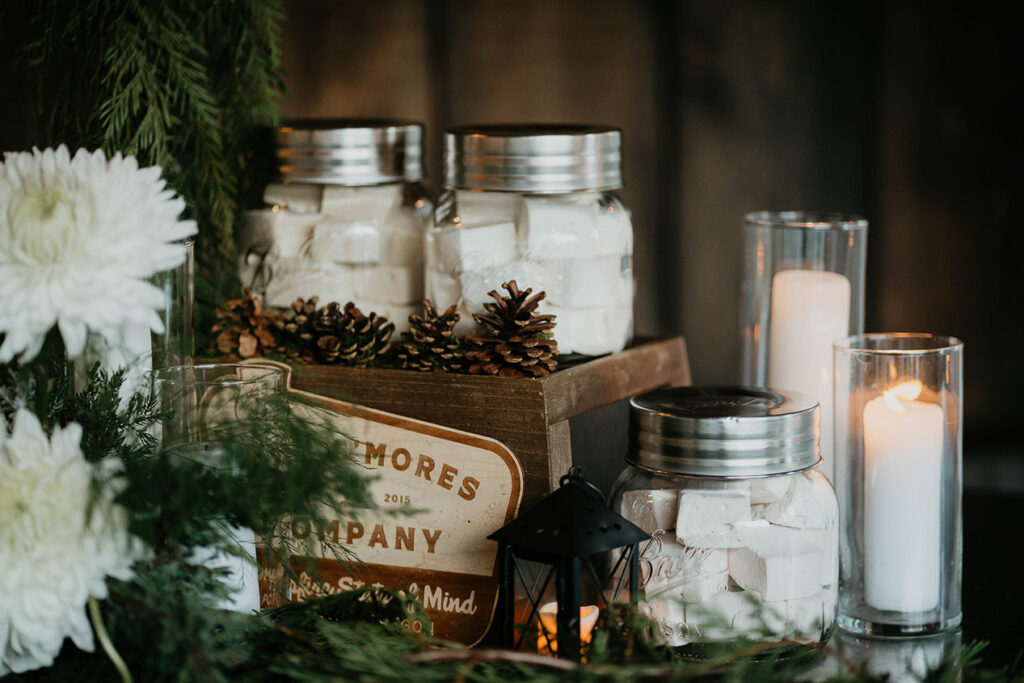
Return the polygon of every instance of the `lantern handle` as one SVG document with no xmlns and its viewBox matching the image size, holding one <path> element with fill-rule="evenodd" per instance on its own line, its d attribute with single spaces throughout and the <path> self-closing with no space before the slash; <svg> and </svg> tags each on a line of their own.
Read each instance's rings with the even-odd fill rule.
<svg viewBox="0 0 1024 683">
<path fill-rule="evenodd" d="M 578 482 L 583 484 L 590 488 L 598 497 L 604 506 L 608 504 L 606 498 L 599 488 L 583 477 L 582 472 L 582 468 L 577 465 L 572 466 L 567 474 L 562 476 L 559 481 L 560 486 L 564 486 L 572 482 Z"/>
</svg>

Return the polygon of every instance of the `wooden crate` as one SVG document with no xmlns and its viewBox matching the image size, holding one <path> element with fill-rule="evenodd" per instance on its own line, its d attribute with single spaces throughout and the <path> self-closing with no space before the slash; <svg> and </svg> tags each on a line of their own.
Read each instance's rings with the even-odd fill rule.
<svg viewBox="0 0 1024 683">
<path fill-rule="evenodd" d="M 641 341 L 625 351 L 572 366 L 541 379 L 522 379 L 385 369 L 363 369 L 328 366 L 295 365 L 292 375 L 292 386 L 298 389 L 494 438 L 507 446 L 518 458 L 525 474 L 523 506 L 529 506 L 551 491 L 573 463 L 569 420 L 655 387 L 690 384 L 690 373 L 684 338 L 675 338 Z"/>
</svg>

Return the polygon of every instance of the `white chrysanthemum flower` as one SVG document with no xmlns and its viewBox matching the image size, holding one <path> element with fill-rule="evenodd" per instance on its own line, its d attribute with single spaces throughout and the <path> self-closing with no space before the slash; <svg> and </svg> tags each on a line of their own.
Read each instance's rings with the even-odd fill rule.
<svg viewBox="0 0 1024 683">
<path fill-rule="evenodd" d="M 186 258 L 186 247 L 175 242 L 196 233 L 195 222 L 177 220 L 186 205 L 164 186 L 159 166 L 140 169 L 135 158 L 116 155 L 108 161 L 102 151 L 90 153 L 80 148 L 72 160 L 66 146 L 27 153 L 6 153 L 0 167 L 0 333 L 7 336 L 0 349 L 0 364 L 19 356 L 28 361 L 38 353 L 48 332 L 56 323 L 70 357 L 77 357 L 84 349 L 88 330 L 98 332 L 113 347 L 118 347 L 126 329 L 139 323 L 158 333 L 164 329 L 157 311 L 165 306 L 162 291 L 147 281 L 153 274 L 179 266 Z"/>
<path fill-rule="evenodd" d="M 86 461 L 80 448 L 82 429 L 74 423 L 55 431 L 48 440 L 36 416 L 24 409 L 17 413 L 11 435 L 0 416 L 0 676 L 51 665 L 67 636 L 82 650 L 93 651 L 93 633 L 85 612 L 89 595 L 101 599 L 107 596 L 106 577 L 131 580 L 134 560 L 144 557 L 144 545 L 127 531 L 128 514 L 112 501 L 117 492 L 114 480 L 121 462 L 111 459 L 94 466 Z M 99 484 L 93 493 L 92 483 Z"/>
</svg>

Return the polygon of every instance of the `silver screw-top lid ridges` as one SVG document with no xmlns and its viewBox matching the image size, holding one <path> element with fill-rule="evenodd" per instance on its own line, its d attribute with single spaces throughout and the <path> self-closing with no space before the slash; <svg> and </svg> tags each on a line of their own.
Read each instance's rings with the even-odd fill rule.
<svg viewBox="0 0 1024 683">
<path fill-rule="evenodd" d="M 419 123 L 396 120 L 298 120 L 276 129 L 278 168 L 283 181 L 291 183 L 329 184 L 359 186 L 406 180 L 419 180 L 423 177 L 422 164 L 423 127 Z"/>
<path fill-rule="evenodd" d="M 787 391 L 740 387 L 678 387 L 659 389 L 641 394 L 631 399 L 631 423 L 632 447 L 627 459 L 631 464 L 658 472 L 696 476 L 736 478 L 767 476 L 804 470 L 814 467 L 819 461 L 819 409 L 817 403 L 805 395 Z"/>
<path fill-rule="evenodd" d="M 489 125 L 450 128 L 445 135 L 445 186 L 449 188 L 549 194 L 591 190 L 612 190 L 621 188 L 621 135 L 619 129 L 607 127 L 567 125 Z"/>
</svg>

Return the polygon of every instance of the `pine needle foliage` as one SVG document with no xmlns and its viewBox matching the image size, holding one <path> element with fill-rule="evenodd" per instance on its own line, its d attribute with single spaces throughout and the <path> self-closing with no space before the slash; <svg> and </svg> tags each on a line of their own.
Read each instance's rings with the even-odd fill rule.
<svg viewBox="0 0 1024 683">
<path fill-rule="evenodd" d="M 21 54 L 36 85 L 37 145 L 97 148 L 136 156 L 142 165 L 161 165 L 169 186 L 185 199 L 190 213 L 200 226 L 200 254 L 210 254 L 228 249 L 241 201 L 262 179 L 253 180 L 253 158 L 260 150 L 258 127 L 275 123 L 279 115 L 276 103 L 284 89 L 281 74 L 280 28 L 283 12 L 280 0 L 38 0 L 8 4 L 0 18 L 23 28 L 17 34 Z"/>
</svg>

